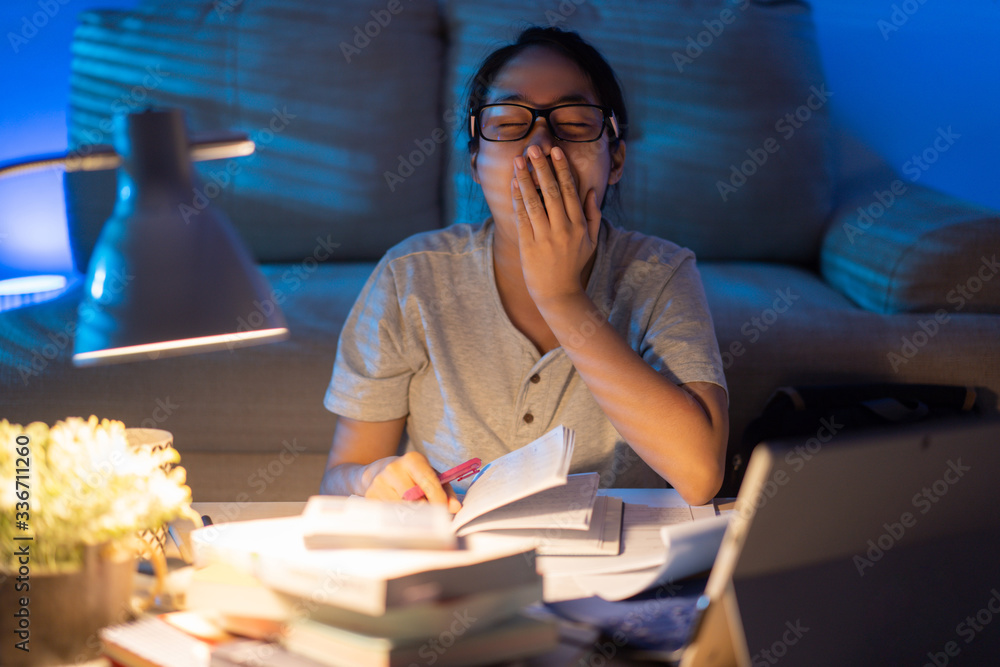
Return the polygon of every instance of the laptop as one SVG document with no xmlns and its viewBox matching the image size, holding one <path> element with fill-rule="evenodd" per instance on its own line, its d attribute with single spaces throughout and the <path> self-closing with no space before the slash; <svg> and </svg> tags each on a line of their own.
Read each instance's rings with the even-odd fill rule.
<svg viewBox="0 0 1000 667">
<path fill-rule="evenodd" d="M 992 665 L 1000 655 L 1000 420 L 968 419 L 960 421 L 942 421 L 852 433 L 846 427 L 824 442 L 814 438 L 760 444 L 753 452 L 731 521 L 699 605 L 701 612 L 679 657 L 681 667 L 784 665 Z"/>
<path fill-rule="evenodd" d="M 646 595 L 596 609 L 590 600 L 588 621 L 603 628 L 607 637 L 619 637 L 614 647 L 617 658 L 655 660 L 685 667 L 757 667 L 761 665 L 906 665 L 927 666 L 995 664 L 1000 652 L 1000 420 L 968 419 L 853 432 L 844 427 L 822 442 L 819 437 L 761 443 L 753 452 L 727 532 L 708 578 L 680 583 L 669 595 Z M 600 643 L 602 657 L 611 657 L 611 650 Z"/>
</svg>

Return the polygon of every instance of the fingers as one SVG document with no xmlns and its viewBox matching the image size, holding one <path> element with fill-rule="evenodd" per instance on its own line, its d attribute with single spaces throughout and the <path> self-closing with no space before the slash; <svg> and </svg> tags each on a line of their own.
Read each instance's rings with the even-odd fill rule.
<svg viewBox="0 0 1000 667">
<path fill-rule="evenodd" d="M 457 513 L 461 509 L 462 505 L 450 483 L 443 485 L 448 498 L 448 509 L 453 514 Z"/>
<path fill-rule="evenodd" d="M 528 222 L 535 227 L 536 233 L 552 225 L 563 225 L 567 228 L 587 223 L 589 218 L 584 209 L 569 163 L 562 148 L 554 147 L 550 150 L 551 164 L 536 144 L 528 147 L 526 156 L 518 156 L 514 158 L 515 177 L 512 186 L 512 198 L 519 223 Z M 527 160 L 531 160 L 531 171 L 528 167 Z M 538 187 L 532 177 L 533 170 Z"/>
<path fill-rule="evenodd" d="M 524 156 L 516 156 L 514 160 L 514 177 L 512 187 L 516 188 L 520 197 L 514 201 L 515 211 L 518 215 L 518 222 L 522 223 L 522 215 L 531 225 L 541 225 L 547 221 L 546 212 L 547 201 L 543 205 L 543 199 L 539 197 L 526 162 Z M 523 208 L 523 213 L 518 210 Z"/>
<path fill-rule="evenodd" d="M 552 148 L 550 154 L 552 158 L 552 162 L 565 210 L 569 213 L 571 218 L 579 205 L 580 199 L 575 180 L 569 167 L 564 151 L 557 146 Z M 587 218 L 589 222 L 590 217 L 588 214 Z"/>
<path fill-rule="evenodd" d="M 529 216 L 524 201 L 524 196 L 521 190 L 518 179 L 515 177 L 511 183 L 511 192 L 513 205 L 519 238 L 524 239 L 534 239 L 534 233 Z"/>
<path fill-rule="evenodd" d="M 437 472 L 432 468 L 424 455 L 417 452 L 408 452 L 385 467 L 372 482 L 365 496 L 372 499 L 396 501 L 401 500 L 404 494 L 414 486 L 418 486 L 423 492 L 429 502 L 441 504 L 449 504 L 449 497 L 440 483 Z"/>
<path fill-rule="evenodd" d="M 537 188 L 541 193 L 544 204 L 544 212 L 556 214 L 567 209 L 558 179 L 552 173 L 548 160 L 537 145 L 531 145 L 526 151 L 538 182 Z M 552 218 L 556 216 L 557 222 L 561 218 L 566 219 L 559 215 L 554 216 L 548 215 L 549 222 L 553 222 Z M 527 177 L 528 184 L 534 184 L 528 172 Z M 525 182 L 519 179 L 523 190 L 526 186 Z"/>
</svg>

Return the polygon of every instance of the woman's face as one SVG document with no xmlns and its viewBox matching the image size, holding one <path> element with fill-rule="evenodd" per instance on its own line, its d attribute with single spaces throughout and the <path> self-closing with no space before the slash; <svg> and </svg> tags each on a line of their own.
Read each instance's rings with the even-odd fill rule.
<svg viewBox="0 0 1000 667">
<path fill-rule="evenodd" d="M 608 129 L 598 141 L 583 143 L 562 141 L 553 137 L 545 120 L 538 118 L 526 137 L 517 141 L 493 142 L 480 139 L 477 152 L 471 156 L 474 178 L 481 186 L 499 232 L 517 243 L 517 235 L 511 191 L 515 156 L 525 156 L 529 146 L 537 145 L 547 158 L 551 170 L 550 148 L 557 145 L 565 152 L 582 203 L 589 191 L 594 190 L 597 202 L 601 202 L 608 187 L 620 179 L 624 162 L 624 142 L 620 141 L 614 151 L 609 151 Z M 602 101 L 598 99 L 588 76 L 569 58 L 549 48 L 534 46 L 526 49 L 509 61 L 495 78 L 485 103 L 512 102 L 535 108 L 545 108 L 572 102 L 600 105 Z"/>
</svg>

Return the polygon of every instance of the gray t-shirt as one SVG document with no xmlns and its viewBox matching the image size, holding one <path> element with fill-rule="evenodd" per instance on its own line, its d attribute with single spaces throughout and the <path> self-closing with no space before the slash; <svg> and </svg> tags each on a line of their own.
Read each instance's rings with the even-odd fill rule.
<svg viewBox="0 0 1000 667">
<path fill-rule="evenodd" d="M 534 344 L 509 321 L 497 292 L 492 258 L 493 224 L 489 221 L 478 225 L 457 225 L 413 236 L 391 249 L 377 266 L 357 300 L 340 335 L 332 378 L 323 404 L 332 412 L 357 420 L 382 421 L 408 416 L 402 449 L 422 452 L 438 472 L 477 456 L 486 463 L 528 443 L 560 424 L 575 430 L 576 440 L 571 473 L 599 471 L 602 487 L 662 487 L 666 483 L 642 461 L 610 423 L 560 346 L 541 357 Z M 670 242 L 614 227 L 602 222 L 596 260 L 586 291 L 611 324 L 649 365 L 676 384 L 703 381 L 726 387 L 720 355 L 693 252 Z M 593 323 L 587 322 L 576 335 L 587 336 Z"/>
</svg>

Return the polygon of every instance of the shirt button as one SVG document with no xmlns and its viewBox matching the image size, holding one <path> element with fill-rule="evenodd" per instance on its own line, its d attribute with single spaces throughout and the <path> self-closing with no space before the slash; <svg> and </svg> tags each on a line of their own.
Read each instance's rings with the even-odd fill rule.
<svg viewBox="0 0 1000 667">
<path fill-rule="evenodd" d="M 536 373 L 530 377 L 530 382 L 536 384 L 540 382 L 540 376 Z"/>
<path fill-rule="evenodd" d="M 523 421 L 528 424 L 532 423 L 534 418 L 532 414 L 530 413 L 526 413 L 523 417 Z"/>
</svg>

